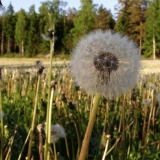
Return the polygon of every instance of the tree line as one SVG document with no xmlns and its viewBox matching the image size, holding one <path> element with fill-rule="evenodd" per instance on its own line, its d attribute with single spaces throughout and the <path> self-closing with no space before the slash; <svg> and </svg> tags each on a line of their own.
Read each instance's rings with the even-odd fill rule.
<svg viewBox="0 0 160 160">
<path fill-rule="evenodd" d="M 48 54 L 50 48 L 48 29 L 53 29 L 55 37 L 55 54 L 70 54 L 79 39 L 86 34 L 91 31 L 98 29 L 104 30 L 109 29 L 113 31 L 113 33 L 118 31 L 123 35 L 128 35 L 132 39 L 133 39 L 139 48 L 139 54 L 147 58 L 158 58 L 160 54 L 160 0 L 118 0 L 118 4 L 115 5 L 116 17 L 114 17 L 110 10 L 106 9 L 103 5 L 99 5 L 93 4 L 92 0 L 81 0 L 81 5 L 79 9 L 71 8 L 66 9 L 67 3 L 63 1 L 59 0 L 47 0 L 49 1 L 42 2 L 40 7 L 38 13 L 35 11 L 35 7 L 33 4 L 29 9 L 29 13 L 22 9 L 18 12 L 14 12 L 14 8 L 10 2 L 9 6 L 0 14 L 0 55 L 4 56 L 7 54 L 15 55 L 19 55 L 27 57 L 33 57 L 39 54 Z"/>
</svg>

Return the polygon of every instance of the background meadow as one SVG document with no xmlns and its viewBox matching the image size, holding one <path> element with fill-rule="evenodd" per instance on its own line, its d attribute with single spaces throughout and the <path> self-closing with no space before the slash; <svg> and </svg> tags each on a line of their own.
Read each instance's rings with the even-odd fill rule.
<svg viewBox="0 0 160 160">
<path fill-rule="evenodd" d="M 126 94 L 114 100 L 108 100 L 102 97 L 100 104 L 89 147 L 88 156 L 88 160 L 97 160 L 102 159 L 105 150 L 106 159 L 117 159 L 121 160 L 125 158 L 129 160 L 135 160 L 139 159 L 144 160 L 158 160 L 160 157 L 160 129 L 159 125 L 160 121 L 160 77 L 159 72 L 149 73 L 146 66 L 143 64 L 142 70 L 137 83 L 135 87 Z M 1 137 L 1 158 L 15 160 L 21 155 L 20 159 L 24 159 L 27 157 L 29 145 L 28 146 L 29 140 L 26 140 L 28 134 L 29 134 L 33 118 L 33 113 L 35 101 L 35 97 L 38 80 L 38 71 L 40 62 L 36 61 L 29 67 L 20 66 L 8 67 L 10 66 L 1 67 L 1 81 L 0 85 L 1 91 Z M 86 128 L 92 107 L 93 97 L 88 95 L 75 85 L 69 71 L 69 63 L 55 64 L 53 62 L 52 75 L 52 80 L 54 80 L 54 87 L 52 109 L 52 124 L 60 124 L 65 130 L 66 136 L 60 139 L 55 143 L 56 153 L 53 144 L 51 144 L 51 159 L 55 159 L 55 153 L 58 160 L 73 160 L 78 158 Z M 43 72 L 40 76 L 37 104 L 38 105 L 33 135 L 31 153 L 31 159 L 39 159 L 39 133 L 37 129 L 37 124 L 42 124 L 46 125 L 46 117 L 48 89 L 47 80 L 48 66 L 44 64 L 45 68 Z"/>
</svg>

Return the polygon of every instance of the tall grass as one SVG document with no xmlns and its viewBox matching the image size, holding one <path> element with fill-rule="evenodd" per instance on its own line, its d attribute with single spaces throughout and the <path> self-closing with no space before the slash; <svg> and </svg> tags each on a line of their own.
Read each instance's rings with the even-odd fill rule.
<svg viewBox="0 0 160 160">
<path fill-rule="evenodd" d="M 160 74 L 149 74 L 145 75 L 141 74 L 136 86 L 128 93 L 114 100 L 108 100 L 103 97 L 100 101 L 89 145 L 89 149 L 87 153 L 87 160 L 94 160 L 104 159 L 119 160 L 126 159 L 129 160 L 135 160 L 139 159 L 144 160 L 158 160 L 160 157 L 160 101 L 159 97 L 160 89 Z M 47 79 L 48 67 L 45 68 L 41 76 L 37 77 L 37 66 L 26 69 L 20 68 L 3 68 L 2 71 L 3 78 L 1 88 L 1 108 L 3 105 L 4 116 L 1 120 L 1 159 L 7 159 L 14 160 L 19 158 L 23 160 L 27 157 L 28 149 L 29 148 L 28 134 L 31 134 L 31 129 L 33 129 L 32 134 L 32 139 L 30 157 L 35 160 L 40 159 L 39 148 L 39 133 L 35 126 L 39 124 L 47 125 L 46 123 L 48 96 L 48 90 Z M 59 124 L 64 127 L 66 134 L 66 138 L 60 138 L 56 143 L 49 143 L 49 147 L 50 159 L 54 159 L 55 155 L 59 159 L 68 159 L 73 160 L 78 159 L 89 117 L 91 116 L 90 112 L 92 107 L 92 103 L 93 97 L 88 95 L 80 88 L 76 86 L 71 78 L 68 64 L 64 64 L 60 65 L 54 65 L 51 73 L 52 79 L 56 82 L 54 87 L 53 100 L 50 104 L 51 113 L 51 124 Z M 36 116 L 34 126 L 32 126 L 34 116 L 35 104 L 36 106 Z M 45 140 L 45 133 L 43 137 L 43 143 Z M 45 144 L 43 144 L 44 150 L 45 148 Z M 35 100 L 38 95 L 37 101 Z"/>
</svg>

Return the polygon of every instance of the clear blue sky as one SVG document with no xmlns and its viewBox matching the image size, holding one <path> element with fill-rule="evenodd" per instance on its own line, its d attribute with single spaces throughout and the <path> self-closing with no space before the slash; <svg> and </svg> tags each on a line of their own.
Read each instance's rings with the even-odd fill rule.
<svg viewBox="0 0 160 160">
<path fill-rule="evenodd" d="M 46 0 L 2 0 L 2 2 L 5 8 L 6 7 L 10 4 L 11 1 L 12 6 L 13 4 L 14 10 L 15 12 L 19 11 L 22 7 L 25 11 L 28 11 L 29 7 L 34 4 L 37 12 L 38 10 L 38 9 L 41 4 L 41 2 L 43 2 Z M 118 0 L 93 0 L 93 3 L 96 4 L 101 5 L 102 3 L 104 7 L 111 10 L 112 14 L 114 14 L 115 13 L 114 8 L 114 6 L 118 4 Z M 80 0 L 62 0 L 68 3 L 68 6 L 67 4 L 66 9 L 70 7 L 75 7 L 77 10 L 80 6 Z"/>
</svg>

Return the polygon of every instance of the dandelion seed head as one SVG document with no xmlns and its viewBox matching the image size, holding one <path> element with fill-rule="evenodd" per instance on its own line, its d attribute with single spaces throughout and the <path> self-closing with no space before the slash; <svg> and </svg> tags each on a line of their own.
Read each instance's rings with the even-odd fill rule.
<svg viewBox="0 0 160 160">
<path fill-rule="evenodd" d="M 60 138 L 64 138 L 66 136 L 64 128 L 60 125 L 58 124 L 54 124 L 56 125 L 52 125 L 51 128 L 51 143 L 53 143 L 57 142 Z"/>
<path fill-rule="evenodd" d="M 157 101 L 160 102 L 160 94 L 159 92 L 156 96 Z"/>
<path fill-rule="evenodd" d="M 147 84 L 147 86 L 149 89 L 156 90 L 157 87 L 156 86 L 154 83 L 149 83 L 151 84 Z"/>
<path fill-rule="evenodd" d="M 123 36 L 118 33 L 112 34 L 109 30 L 103 33 L 99 30 L 91 33 L 81 39 L 73 51 L 73 56 L 71 60 L 71 65 L 70 69 L 75 81 L 77 85 L 84 89 L 87 93 L 92 94 L 99 93 L 103 96 L 109 99 L 113 99 L 130 90 L 135 84 L 137 80 L 140 68 L 140 58 L 138 54 L 138 49 L 134 42 L 127 37 Z"/>
<path fill-rule="evenodd" d="M 151 103 L 151 99 L 144 99 L 142 102 L 143 105 L 149 105 Z"/>
<path fill-rule="evenodd" d="M 4 115 L 4 112 L 2 111 L 0 111 L 0 120 L 3 119 Z"/>
<path fill-rule="evenodd" d="M 106 71 L 110 72 L 118 69 L 118 60 L 116 56 L 111 53 L 107 52 L 105 52 L 107 53 L 103 52 L 101 53 L 100 53 L 96 56 L 94 57 L 93 62 L 94 65 L 97 70 L 106 72 Z"/>
</svg>

